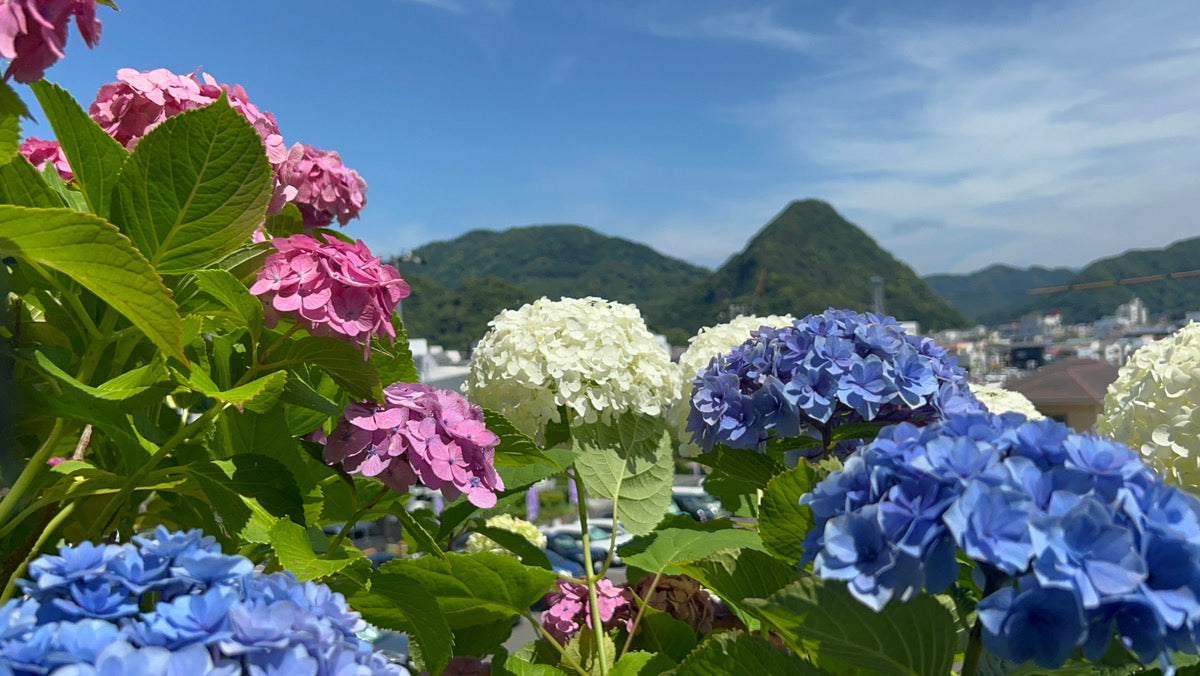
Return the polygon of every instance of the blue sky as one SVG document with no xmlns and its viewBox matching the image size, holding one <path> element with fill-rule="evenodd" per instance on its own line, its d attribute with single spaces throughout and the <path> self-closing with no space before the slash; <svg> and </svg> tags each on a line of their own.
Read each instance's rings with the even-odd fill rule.
<svg viewBox="0 0 1200 676">
<path fill-rule="evenodd" d="M 687 0 L 329 0 L 176 2 L 123 0 L 120 14 L 101 7 L 104 30 L 100 45 L 90 53 L 73 33 L 64 59 L 47 73 L 86 105 L 120 67 L 208 72 L 222 82 L 243 84 L 254 104 L 275 114 L 288 145 L 300 140 L 336 152 L 369 183 L 367 209 L 345 229 L 385 255 L 471 231 L 543 223 L 579 223 L 709 267 L 717 267 L 793 198 L 823 198 L 921 274 L 971 271 L 995 262 L 1076 266 L 1132 248 L 1160 247 L 1200 232 L 1200 14 L 1193 0 L 1045 2 L 775 2 Z"/>
</svg>

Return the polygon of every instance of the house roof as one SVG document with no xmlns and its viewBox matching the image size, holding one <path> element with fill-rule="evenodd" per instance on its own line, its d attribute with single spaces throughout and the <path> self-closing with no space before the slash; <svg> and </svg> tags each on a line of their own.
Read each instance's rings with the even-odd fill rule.
<svg viewBox="0 0 1200 676">
<path fill-rule="evenodd" d="M 1102 404 L 1109 384 L 1116 380 L 1118 369 L 1104 361 L 1080 358 L 1066 358 L 1053 361 L 1033 372 L 1004 384 L 1005 388 L 1022 394 L 1035 404 Z"/>
</svg>

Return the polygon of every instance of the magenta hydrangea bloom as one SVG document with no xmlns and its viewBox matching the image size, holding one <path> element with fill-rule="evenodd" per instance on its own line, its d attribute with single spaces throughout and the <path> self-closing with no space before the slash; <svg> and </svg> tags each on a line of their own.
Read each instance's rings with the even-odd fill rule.
<svg viewBox="0 0 1200 676">
<path fill-rule="evenodd" d="M 560 643 L 564 643 L 585 624 L 589 627 L 593 627 L 587 584 L 558 580 L 558 591 L 549 593 L 545 598 L 548 608 L 542 615 L 542 624 Z M 603 578 L 597 581 L 597 599 L 599 606 L 601 621 L 605 629 L 611 629 L 619 624 L 632 631 L 634 608 L 632 593 L 628 588 L 615 586 L 610 580 Z"/>
<path fill-rule="evenodd" d="M 464 494 L 471 503 L 482 508 L 493 507 L 497 501 L 496 492 L 504 489 L 504 484 L 494 467 L 494 448 L 500 438 L 485 427 L 482 409 L 455 392 L 435 389 L 427 385 L 415 383 L 394 383 L 384 389 L 384 405 L 371 402 L 353 403 L 346 407 L 343 417 L 326 441 L 323 457 L 328 464 L 341 463 L 348 473 L 377 477 L 393 490 L 404 492 L 417 481 L 432 489 L 439 489 L 450 501 Z"/>
<path fill-rule="evenodd" d="M 306 144 L 297 143 L 288 151 L 286 159 L 277 169 L 277 187 L 268 213 L 276 213 L 287 203 L 294 203 L 302 213 L 305 225 L 312 227 L 329 226 L 335 219 L 343 226 L 358 215 L 365 205 L 367 184 L 355 171 L 346 167 L 337 153 L 323 151 Z"/>
<path fill-rule="evenodd" d="M 287 149 L 274 116 L 251 103 L 244 89 L 239 85 L 220 84 L 208 74 L 179 75 L 163 68 L 142 72 L 128 68 L 118 70 L 118 81 L 102 86 L 90 108 L 90 116 L 122 145 L 131 150 L 140 138 L 172 116 L 213 103 L 225 92 L 231 106 L 240 113 L 253 125 L 265 144 L 267 156 L 273 168 L 277 170 L 287 157 Z"/>
<path fill-rule="evenodd" d="M 70 19 L 74 15 L 80 34 L 89 48 L 97 45 L 101 31 L 101 22 L 95 18 L 96 0 L 0 0 L 0 56 L 12 60 L 3 77 L 15 79 L 19 83 L 28 84 L 42 79 L 45 69 L 64 56 L 63 49 L 66 43 Z"/>
<path fill-rule="evenodd" d="M 290 313 L 314 335 L 326 335 L 363 345 L 368 355 L 372 335 L 385 335 L 394 342 L 395 334 L 390 319 L 399 301 L 410 294 L 410 288 L 394 267 L 382 263 L 380 258 L 373 256 L 362 240 L 352 244 L 321 235 L 323 241 L 305 233 L 285 238 L 276 238 L 271 241 L 278 251 L 268 257 L 256 281 L 249 289 L 252 294 L 262 296 L 268 325 L 274 326 L 282 312 Z"/>
<path fill-rule="evenodd" d="M 25 142 L 20 145 L 19 151 L 39 172 L 44 171 L 46 165 L 52 163 L 61 178 L 65 181 L 73 180 L 74 175 L 62 150 L 60 145 L 57 141 L 43 140 L 30 136 Z"/>
</svg>

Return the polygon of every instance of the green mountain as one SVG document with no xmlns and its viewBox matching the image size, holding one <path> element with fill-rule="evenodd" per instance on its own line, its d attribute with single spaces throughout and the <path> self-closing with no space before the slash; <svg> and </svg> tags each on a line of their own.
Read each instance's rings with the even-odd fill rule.
<svg viewBox="0 0 1200 676">
<path fill-rule="evenodd" d="M 417 273 L 449 288 L 460 288 L 467 280 L 494 277 L 524 289 L 535 297 L 547 296 L 552 299 L 593 295 L 616 301 L 641 305 L 672 296 L 705 278 L 710 271 L 681 260 L 665 256 L 647 246 L 618 238 L 606 236 L 579 225 L 544 225 L 512 228 L 501 232 L 481 230 L 471 231 L 453 240 L 429 243 L 413 250 L 410 259 L 424 262 L 398 262 L 401 274 Z"/>
<path fill-rule="evenodd" d="M 1200 268 L 1200 237 L 1177 241 L 1164 249 L 1132 250 L 1117 256 L 1097 260 L 1063 283 L 1069 285 L 1104 283 L 1102 286 L 1029 296 L 1007 307 L 982 314 L 979 321 L 992 324 L 1013 320 L 1027 313 L 1060 311 L 1066 323 L 1080 323 L 1093 321 L 1105 315 L 1111 315 L 1119 305 L 1128 302 L 1135 294 L 1143 300 L 1152 314 L 1164 314 L 1180 318 L 1185 312 L 1200 309 L 1200 275 L 1177 276 Z M 1139 279 L 1158 275 L 1175 277 L 1149 280 Z"/>
<path fill-rule="evenodd" d="M 981 270 L 966 274 L 937 274 L 924 277 L 929 286 L 952 306 L 970 319 L 977 320 L 982 316 L 990 314 L 1027 300 L 1027 289 L 1064 285 L 1077 271 L 1065 267 L 1049 268 L 1038 266 L 1022 269 L 1002 264 L 995 264 Z"/>
<path fill-rule="evenodd" d="M 496 277 L 474 278 L 466 280 L 457 288 L 449 288 L 424 275 L 407 271 L 402 275 L 410 286 L 412 294 L 400 304 L 402 315 L 408 336 L 425 338 L 448 349 L 467 350 L 487 332 L 489 322 L 503 309 L 516 308 L 537 299 L 534 295 L 522 288 Z"/>
<path fill-rule="evenodd" d="M 789 313 L 798 316 L 822 311 L 830 307 L 867 311 L 873 309 L 870 277 L 878 275 L 884 279 L 884 312 L 900 319 L 919 321 L 922 332 L 969 324 L 965 317 L 943 300 L 905 264 L 895 259 L 863 231 L 840 216 L 827 202 L 811 199 L 792 202 L 751 240 L 748 246 L 706 279 L 673 300 L 648 306 L 646 314 L 660 318 L 661 323 L 693 334 L 700 326 L 717 323 L 732 304 L 742 305 L 756 314 Z"/>
</svg>

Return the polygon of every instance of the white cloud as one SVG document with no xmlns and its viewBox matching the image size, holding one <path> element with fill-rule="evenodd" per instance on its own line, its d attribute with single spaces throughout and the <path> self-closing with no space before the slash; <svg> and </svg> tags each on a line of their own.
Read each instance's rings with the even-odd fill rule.
<svg viewBox="0 0 1200 676">
<path fill-rule="evenodd" d="M 701 4 L 693 0 L 684 2 L 658 2 L 639 5 L 636 15 L 636 24 L 643 31 L 663 37 L 687 39 L 711 39 L 758 44 L 763 46 L 795 51 L 806 51 L 812 47 L 814 36 L 804 31 L 787 26 L 780 18 L 778 5 L 747 5 L 743 3 L 720 2 L 698 11 Z"/>
<path fill-rule="evenodd" d="M 480 10 L 500 15 L 506 15 L 511 9 L 513 0 L 395 0 L 398 2 L 419 4 L 460 15 Z"/>
<path fill-rule="evenodd" d="M 794 29 L 774 7 L 698 12 L 681 10 L 670 20 L 644 21 L 643 30 L 674 37 L 744 40 L 789 51 L 801 50 L 821 66 L 780 85 L 770 99 L 731 108 L 732 119 L 782 143 L 784 160 L 798 176 L 809 177 L 804 191 L 788 197 L 816 196 L 827 200 L 920 272 L 969 271 L 995 262 L 1074 266 L 1133 247 L 1156 247 L 1200 233 L 1195 220 L 1200 192 L 1200 16 L 1191 0 L 1145 4 L 1118 2 L 1062 2 L 975 19 L 921 18 L 885 19 L 880 12 L 847 14 L 818 28 Z M 904 223 L 945 223 L 938 230 L 905 231 Z M 778 199 L 780 185 L 765 186 L 759 204 Z"/>
</svg>

